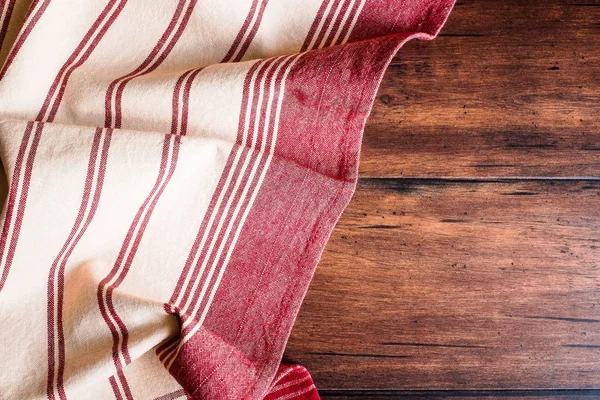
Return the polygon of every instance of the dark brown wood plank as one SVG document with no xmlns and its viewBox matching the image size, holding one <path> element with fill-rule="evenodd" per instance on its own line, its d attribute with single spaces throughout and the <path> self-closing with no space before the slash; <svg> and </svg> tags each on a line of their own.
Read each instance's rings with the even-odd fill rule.
<svg viewBox="0 0 600 400">
<path fill-rule="evenodd" d="M 363 177 L 411 177 L 600 176 L 600 30 L 600 3 L 594 0 L 577 2 L 537 0 L 521 1 L 470 0 L 458 2 L 439 38 L 431 42 L 411 41 L 401 50 L 386 73 L 366 129 L 360 171 Z"/>
<path fill-rule="evenodd" d="M 349 390 L 322 390 L 320 394 L 323 400 L 388 400 L 392 399 L 411 400 L 457 400 L 478 399 L 501 400 L 542 400 L 546 399 L 561 400 L 587 400 L 600 398 L 600 390 L 501 390 L 479 390 L 459 391 L 455 390 L 435 391 L 431 391 L 415 390 L 411 391 L 379 390 L 353 391 Z"/>
<path fill-rule="evenodd" d="M 367 179 L 360 181 L 356 195 L 334 231 L 299 316 L 287 349 L 286 359 L 307 365 L 320 389 L 541 389 L 600 388 L 600 216 L 600 181 L 582 181 L 508 180 L 504 181 Z"/>
</svg>

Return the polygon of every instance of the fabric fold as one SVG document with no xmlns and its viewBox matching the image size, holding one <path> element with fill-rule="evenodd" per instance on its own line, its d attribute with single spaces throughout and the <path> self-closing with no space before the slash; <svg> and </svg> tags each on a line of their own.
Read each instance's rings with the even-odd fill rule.
<svg viewBox="0 0 600 400">
<path fill-rule="evenodd" d="M 83 4 L 76 1 L 33 0 L 25 19 L 26 0 L 14 0 L 1 3 L 0 152 L 8 183 L 0 230 L 0 339 L 15 344 L 0 351 L 0 399 L 318 399 L 317 389 L 305 367 L 280 364 L 285 345 L 326 241 L 355 190 L 362 133 L 384 71 L 398 49 L 409 39 L 433 39 L 451 11 L 453 0 L 311 0 L 179 1 L 107 0 Z"/>
</svg>

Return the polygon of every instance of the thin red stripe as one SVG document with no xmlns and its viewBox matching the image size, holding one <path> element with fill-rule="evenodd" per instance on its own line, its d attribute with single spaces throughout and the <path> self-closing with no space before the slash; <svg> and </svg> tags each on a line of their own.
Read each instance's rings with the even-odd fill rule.
<svg viewBox="0 0 600 400">
<path fill-rule="evenodd" d="M 261 4 L 257 18 L 251 30 L 239 51 L 237 55 L 232 61 L 237 62 L 241 60 L 245 54 L 256 34 L 261 23 L 264 12 L 268 2 L 268 0 L 264 0 Z"/>
<path fill-rule="evenodd" d="M 17 54 L 20 50 L 33 29 L 47 8 L 51 0 L 45 0 L 34 14 L 30 12 L 37 6 L 39 0 L 36 0 L 31 4 L 27 19 L 17 40 L 8 55 L 4 65 L 0 71 L 0 80 L 4 77 L 8 69 L 14 60 Z"/>
<path fill-rule="evenodd" d="M 182 117 L 180 133 L 181 136 L 187 136 L 189 109 L 189 100 L 190 96 L 191 86 L 195 78 L 204 68 L 200 68 L 195 70 L 188 78 L 186 83 L 184 87 L 184 91 L 183 96 L 184 94 L 182 109 Z"/>
<path fill-rule="evenodd" d="M 159 359 L 161 362 L 166 354 L 167 353 L 163 353 L 165 349 L 169 348 L 171 346 L 179 340 L 180 338 L 179 336 L 175 336 L 171 338 L 164 341 L 156 348 L 155 352 L 158 357 L 159 355 Z"/>
<path fill-rule="evenodd" d="M 242 149 L 242 154 L 234 171 L 230 183 L 225 192 L 224 196 L 212 225 L 209 229 L 208 234 L 195 267 L 192 272 L 192 275 L 188 285 L 185 289 L 182 300 L 176 305 L 183 309 L 185 305 L 193 287 L 193 283 L 197 281 L 201 265 L 207 254 L 213 237 L 217 229 L 222 216 L 235 185 L 236 180 L 248 154 L 249 146 Z M 247 137 L 247 142 L 251 142 L 254 131 L 254 123 L 256 115 L 259 95 L 258 94 L 262 79 L 264 75 L 272 65 L 274 60 L 273 59 L 263 62 L 264 68 L 258 71 L 257 75 L 254 81 L 254 86 L 252 89 L 255 94 L 250 105 L 250 113 Z M 245 118 L 245 111 L 242 119 L 240 116 L 240 129 L 238 131 L 238 143 L 240 146 L 243 141 Z M 237 154 L 237 150 L 231 153 L 233 153 Z M 222 176 L 227 177 L 224 173 Z"/>
<path fill-rule="evenodd" d="M 344 3 L 341 10 L 338 15 L 333 25 L 330 33 L 324 42 L 323 47 L 329 47 L 337 43 L 333 43 L 333 39 L 334 39 L 339 28 L 349 7 L 348 1 L 344 0 Z M 358 6 L 359 1 L 355 1 L 353 8 L 354 11 Z M 346 25 L 353 18 L 351 14 L 345 24 Z M 337 40 L 341 37 L 341 33 Z"/>
<path fill-rule="evenodd" d="M 323 1 L 311 26 L 303 44 L 300 50 L 302 52 L 307 51 L 312 41 L 320 23 L 331 0 Z"/>
<path fill-rule="evenodd" d="M 47 112 L 50 107 L 50 104 L 57 89 L 64 77 L 67 80 L 75 61 L 79 56 L 84 48 L 89 42 L 92 36 L 97 30 L 99 26 L 103 21 L 110 9 L 117 0 L 111 0 L 96 19 L 90 28 L 58 72 L 54 80 L 51 85 L 43 104 L 36 118 L 39 121 L 43 121 Z M 58 102 L 57 98 L 54 103 Z M 66 75 L 64 73 L 69 70 Z"/>
<path fill-rule="evenodd" d="M 110 376 L 112 377 L 109 377 L 109 382 L 110 384 L 116 399 L 117 400 L 123 400 L 123 398 L 117 384 L 116 380 L 114 376 Z"/>
<path fill-rule="evenodd" d="M 177 134 L 177 128 L 179 125 L 178 118 L 179 120 L 179 100 L 181 87 L 185 79 L 193 70 L 188 70 L 182 74 L 176 82 L 172 99 L 172 113 L 171 134 Z"/>
<path fill-rule="evenodd" d="M 138 210 L 127 233 L 118 255 L 117 259 L 113 267 L 109 273 L 100 283 L 97 290 L 98 303 L 103 317 L 110 329 L 112 334 L 114 343 L 118 342 L 119 335 L 116 328 L 109 316 L 104 303 L 104 288 L 107 288 L 107 306 L 108 304 L 108 299 L 112 297 L 112 291 L 108 284 L 117 274 L 120 270 L 128 248 L 133 236 L 135 230 L 145 209 L 160 186 L 160 183 L 166 171 L 170 146 L 169 136 L 166 136 L 164 140 L 160 167 L 157 179 L 153 187 Z M 117 367 L 122 366 L 118 357 L 118 349 L 113 348 L 113 359 Z M 126 331 L 126 328 L 120 319 L 116 318 L 117 325 Z M 129 354 L 126 352 L 123 354 L 127 364 L 131 361 Z"/>
<path fill-rule="evenodd" d="M 252 195 L 256 189 L 267 160 L 267 156 L 271 150 L 271 143 L 273 138 L 276 113 L 276 106 L 279 99 L 281 86 L 286 67 L 292 62 L 291 58 L 282 65 L 278 75 L 275 79 L 274 85 L 275 85 L 271 111 L 267 116 L 266 97 L 262 106 L 262 114 L 259 126 L 261 132 L 267 123 L 267 134 L 264 140 L 268 141 L 263 153 L 253 152 L 252 157 L 251 166 L 255 164 L 257 157 L 259 163 L 246 195 L 242 201 L 240 211 L 236 216 L 232 226 L 237 227 L 241 222 L 244 212 L 249 206 Z M 220 269 L 227 267 L 224 263 L 226 257 L 227 251 L 224 250 L 217 261 L 215 271 L 212 280 L 216 280 Z M 245 187 L 250 179 L 251 169 L 249 166 L 242 178 L 241 187 Z M 201 304 L 208 304 L 209 296 L 207 296 L 208 290 L 211 286 L 209 285 L 199 307 L 198 312 L 201 316 L 203 308 Z M 227 249 L 231 246 L 235 234 L 231 232 L 226 241 L 224 248 Z M 227 215 L 224 226 L 228 226 L 233 215 L 233 208 L 231 212 Z M 267 77 L 269 84 L 264 88 L 267 93 L 270 89 L 270 82 L 273 76 L 271 75 Z M 192 310 L 198 299 L 197 296 L 190 307 Z M 214 253 L 209 262 L 209 264 L 214 260 Z M 235 199 L 234 204 L 238 203 L 241 199 Z M 219 241 L 224 240 L 220 236 Z M 242 193 L 238 193 L 239 198 Z"/>
<path fill-rule="evenodd" d="M 358 10 L 360 6 L 361 0 L 356 0 L 354 4 L 353 8 L 348 18 L 348 19 L 344 25 L 340 34 L 337 42 L 332 44 L 332 45 L 336 45 L 341 43 L 339 41 L 344 39 L 348 33 L 351 28 L 352 23 L 358 12 Z"/>
<path fill-rule="evenodd" d="M 166 58 L 170 53 L 179 39 L 188 23 L 197 0 L 191 0 L 182 20 L 181 20 L 173 37 L 168 43 L 165 49 L 158 57 L 151 66 L 142 73 L 138 71 L 132 76 L 125 78 L 116 89 L 115 110 L 116 108 L 115 119 L 115 127 L 121 127 L 122 115 L 121 107 L 123 91 L 127 83 L 136 77 L 147 74 L 155 70 Z M 179 19 L 181 12 L 179 11 L 180 7 L 178 6 L 176 13 L 171 23 L 165 32 L 165 36 L 164 41 L 171 34 L 175 26 L 176 19 Z M 183 2 L 179 4 L 182 6 Z"/>
<path fill-rule="evenodd" d="M 93 141 L 88 162 L 88 166 L 82 198 L 80 206 L 75 222 L 69 235 L 55 259 L 49 272 L 47 291 L 48 299 L 47 321 L 48 337 L 48 370 L 47 393 L 49 399 L 54 400 L 54 389 L 55 367 L 56 356 L 55 341 L 55 322 L 54 318 L 55 310 L 55 277 L 57 269 L 59 269 L 59 284 L 61 284 L 66 262 L 60 263 L 64 254 L 69 248 L 83 220 L 89 199 L 95 171 L 95 166 L 98 153 L 97 152 L 100 146 L 101 130 L 96 130 Z M 61 304 L 58 308 L 63 308 Z"/>
<path fill-rule="evenodd" d="M 5 18 L 1 27 L 0 28 L 0 51 L 2 49 L 8 28 L 12 15 L 12 13 L 14 8 L 15 0 L 9 0 L 8 3 L 4 3 L 7 5 L 5 16 Z M 2 8 L 2 13 L 4 10 L 4 8 Z M 0 16 L 2 15 L 1 13 Z"/>
<path fill-rule="evenodd" d="M 17 156 L 8 198 L 2 233 L 0 240 L 0 262 L 3 261 L 4 255 L 13 214 L 18 187 L 21 175 L 21 171 L 25 157 L 25 152 L 31 136 L 34 124 L 35 123 L 31 121 L 27 123 L 24 135 L 21 142 Z M 0 281 L 0 292 L 3 288 L 9 273 L 8 263 L 5 264 Z"/>
<path fill-rule="evenodd" d="M 257 8 L 258 4 L 260 0 L 253 0 L 251 7 L 247 16 L 242 26 L 232 44 L 229 50 L 226 54 L 221 61 L 223 63 L 231 61 L 245 34 L 252 20 Z"/>
<path fill-rule="evenodd" d="M 66 87 L 66 83 L 75 69 L 82 65 L 90 56 L 102 39 L 108 30 L 112 25 L 120 14 L 127 2 L 127 0 L 120 0 L 118 6 L 110 16 L 81 58 L 76 63 L 72 65 L 66 73 L 64 79 L 64 83 L 60 87 L 55 101 L 49 113 L 47 120 L 48 122 L 52 122 L 62 101 Z M 111 0 L 100 15 L 88 33 L 85 38 L 83 39 L 87 42 L 97 28 L 110 10 L 116 1 L 117 0 Z M 56 88 L 51 89 L 55 90 Z"/>
<path fill-rule="evenodd" d="M 249 143 L 252 139 L 252 134 L 255 130 L 257 135 L 256 141 L 250 153 L 250 161 L 242 175 L 241 169 L 243 168 L 244 160 L 240 160 L 234 173 L 234 177 L 227 192 L 225 197 L 228 198 L 233 195 L 233 200 L 226 215 L 227 202 L 224 201 L 218 211 L 219 220 L 223 221 L 220 231 L 216 232 L 219 224 L 214 224 L 208 236 L 212 240 L 207 240 L 199 258 L 198 264 L 202 264 L 208 255 L 207 267 L 211 265 L 215 258 L 235 209 L 241 198 L 242 191 L 238 190 L 236 193 L 232 193 L 236 181 L 241 180 L 240 188 L 245 187 L 249 176 L 258 156 L 257 151 L 252 151 L 259 148 L 262 140 L 262 132 L 264 128 L 270 89 L 271 80 L 277 68 L 283 60 L 279 59 L 269 65 L 270 69 L 266 68 L 261 71 L 257 77 L 254 90 L 256 94 L 253 100 L 249 130 Z M 198 300 L 202 285 L 199 284 L 193 294 L 191 303 L 185 310 L 193 310 Z M 182 309 L 193 285 L 190 284 L 184 295 L 184 300 L 180 305 Z M 208 249 L 215 234 L 217 234 L 217 240 L 210 255 Z M 262 104 L 258 104 L 261 87 L 263 92 Z M 255 127 L 256 115 L 260 111 L 258 126 Z M 193 275 L 191 282 L 195 282 L 198 275 Z M 209 273 L 209 268 L 205 269 L 204 273 Z M 185 316 L 195 318 L 194 314 Z M 201 282 L 205 280 L 200 276 Z M 200 271 L 197 266 L 196 271 Z M 264 77 L 264 83 L 261 82 Z"/>
<path fill-rule="evenodd" d="M 183 10 L 184 2 L 180 0 L 174 14 L 165 30 L 155 46 L 150 52 L 144 61 L 135 69 L 129 73 L 118 78 L 111 82 L 108 88 L 105 101 L 105 126 L 112 126 L 112 96 L 115 90 L 119 91 L 117 86 L 124 82 L 124 85 L 130 80 L 149 66 L 163 48 L 164 45 L 169 36 L 175 28 L 176 23 Z M 120 103 L 116 102 L 117 110 L 120 106 Z M 115 122 L 115 127 L 120 127 Z"/>
<path fill-rule="evenodd" d="M 325 37 L 325 35 L 331 25 L 332 25 L 334 16 L 336 11 L 339 6 L 340 2 L 346 2 L 346 0 L 335 0 L 331 8 L 329 13 L 326 15 L 324 23 L 321 30 L 318 35 L 314 45 L 318 48 Z M 347 5 L 344 5 L 343 8 L 347 7 Z M 331 36 L 331 31 L 330 34 Z M 310 50 L 312 49 L 307 49 Z"/>
<path fill-rule="evenodd" d="M 184 389 L 180 389 L 180 390 L 175 391 L 158 397 L 153 400 L 175 400 L 185 396 L 186 398 L 190 398 L 187 394 Z"/>
<path fill-rule="evenodd" d="M 235 157 L 234 152 L 231 152 L 226 162 L 221 178 L 218 183 L 195 239 L 177 283 L 170 299 L 169 304 L 176 309 L 175 303 L 181 291 L 184 287 L 185 281 L 190 271 L 192 264 L 201 242 L 202 237 L 207 228 L 210 216 L 214 211 L 217 202 L 224 188 L 225 179 L 232 167 L 233 161 Z M 241 143 L 241 139 L 243 134 L 251 80 L 253 74 L 262 64 L 262 62 L 257 62 L 251 66 L 246 76 L 243 88 L 243 93 L 240 118 L 239 117 L 240 124 L 238 128 L 238 133 L 236 143 Z"/>
</svg>

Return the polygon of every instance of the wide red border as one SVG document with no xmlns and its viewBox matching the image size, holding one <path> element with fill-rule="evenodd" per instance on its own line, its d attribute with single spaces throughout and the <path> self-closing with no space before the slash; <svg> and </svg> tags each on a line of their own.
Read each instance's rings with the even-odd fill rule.
<svg viewBox="0 0 600 400">
<path fill-rule="evenodd" d="M 193 398 L 260 398 L 265 395 L 277 370 L 294 321 L 326 242 L 355 189 L 362 132 L 384 72 L 396 51 L 411 38 L 432 39 L 444 23 L 454 2 L 443 0 L 428 3 L 415 14 L 382 25 L 388 31 L 370 30 L 368 24 L 378 7 L 370 8 L 358 18 L 356 33 L 351 38 L 354 42 L 341 46 L 306 53 L 295 64 L 287 80 L 275 156 L 235 248 L 211 309 L 202 327 L 195 337 L 184 344 L 170 371 Z M 370 40 L 363 40 L 363 35 L 386 35 Z M 393 2 L 399 8 L 403 2 Z"/>
</svg>

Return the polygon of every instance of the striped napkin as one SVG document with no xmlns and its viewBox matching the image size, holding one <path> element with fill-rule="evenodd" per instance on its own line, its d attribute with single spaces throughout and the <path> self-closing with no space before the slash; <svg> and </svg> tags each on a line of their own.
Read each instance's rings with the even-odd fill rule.
<svg viewBox="0 0 600 400">
<path fill-rule="evenodd" d="M 384 70 L 397 49 L 410 38 L 431 39 L 438 33 L 453 4 L 453 0 L 50 0 L 0 0 L 0 155 L 5 172 L 7 190 L 0 230 L 0 399 L 319 399 L 311 377 L 303 367 L 280 364 L 286 341 L 328 236 L 354 191 L 362 132 Z"/>
</svg>

